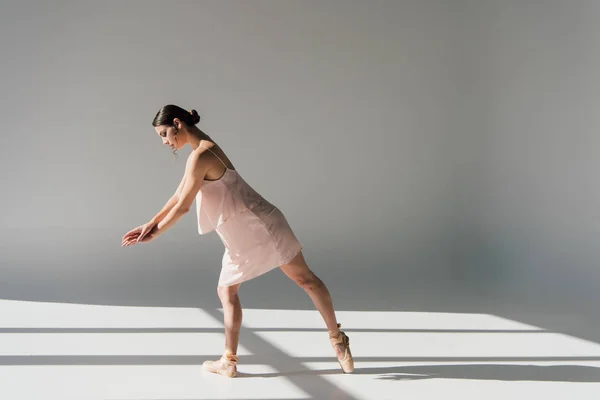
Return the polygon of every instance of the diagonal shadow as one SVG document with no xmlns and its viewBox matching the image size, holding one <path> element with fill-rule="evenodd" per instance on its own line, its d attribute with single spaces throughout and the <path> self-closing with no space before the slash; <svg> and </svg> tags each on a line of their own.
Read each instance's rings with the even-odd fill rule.
<svg viewBox="0 0 600 400">
<path fill-rule="evenodd" d="M 0 356 L 0 366 L 30 366 L 53 365 L 200 365 L 206 360 L 219 358 L 222 354 L 215 352 L 214 354 L 186 355 L 12 355 Z M 322 370 L 316 370 L 304 367 L 302 363 L 319 363 L 335 361 L 335 357 L 292 357 L 278 350 L 263 346 L 259 343 L 260 354 L 243 355 L 244 364 L 277 365 L 277 369 L 282 372 L 262 374 L 239 374 L 248 376 L 265 377 L 271 377 L 289 375 L 320 375 Z M 504 362 L 566 362 L 589 361 L 600 362 L 600 356 L 592 357 L 358 357 L 354 356 L 356 367 L 355 373 L 359 374 L 362 369 L 359 363 L 366 362 Z M 330 370 L 334 373 L 342 374 L 341 368 Z M 253 340 L 245 336 L 244 344 L 246 339 Z"/>
<path fill-rule="evenodd" d="M 223 328 L 220 327 L 216 328 L 56 328 L 0 328 L 0 333 L 223 333 Z M 374 333 L 538 333 L 561 333 L 547 330 L 536 329 L 522 330 L 483 330 L 473 329 L 370 329 L 353 328 L 344 330 L 345 332 L 352 333 L 357 332 Z M 251 328 L 256 332 L 323 332 L 323 329 L 313 328 Z"/>
<path fill-rule="evenodd" d="M 443 365 L 409 366 L 389 368 L 374 368 L 369 371 L 362 370 L 358 373 L 377 374 L 390 374 L 376 378 L 381 380 L 402 381 L 424 379 L 457 379 L 480 380 L 523 381 L 572 382 L 600 382 L 600 368 L 596 367 L 575 365 L 551 365 L 547 366 L 533 365 L 480 364 L 459 365 Z"/>
<path fill-rule="evenodd" d="M 240 343 L 253 354 L 261 355 L 260 358 L 264 358 L 266 362 L 262 363 L 269 365 L 278 371 L 285 371 L 290 369 L 290 367 L 302 372 L 302 374 L 295 374 L 284 375 L 287 379 L 314 399 L 332 399 L 359 400 L 343 389 L 327 380 L 315 374 L 310 374 L 311 369 L 305 366 L 300 359 L 293 357 L 277 348 L 261 337 L 251 328 L 246 327 L 242 324 L 240 331 Z M 219 321 L 223 320 L 223 312 L 216 309 L 202 309 L 207 313 Z M 332 355 L 328 360 L 337 360 L 334 350 L 332 348 Z M 337 374 L 342 374 L 341 370 L 337 369 Z M 328 340 L 326 334 L 322 340 Z M 294 346 L 294 342 L 290 342 L 290 346 Z M 244 360 L 248 357 L 244 355 Z M 315 377 L 320 377 L 316 381 Z"/>
</svg>

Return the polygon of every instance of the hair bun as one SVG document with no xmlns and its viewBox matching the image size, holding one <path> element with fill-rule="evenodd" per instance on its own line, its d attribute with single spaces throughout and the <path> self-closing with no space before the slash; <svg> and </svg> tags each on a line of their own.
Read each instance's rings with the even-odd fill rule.
<svg viewBox="0 0 600 400">
<path fill-rule="evenodd" d="M 198 113 L 195 109 L 192 109 L 190 112 L 192 116 L 192 118 L 193 124 L 197 124 L 200 120 L 201 119 Z"/>
</svg>

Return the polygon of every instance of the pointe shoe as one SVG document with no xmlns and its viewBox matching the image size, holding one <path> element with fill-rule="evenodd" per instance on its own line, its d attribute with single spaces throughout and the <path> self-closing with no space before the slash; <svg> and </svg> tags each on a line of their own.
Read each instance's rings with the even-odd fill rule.
<svg viewBox="0 0 600 400">
<path fill-rule="evenodd" d="M 350 373 L 354 371 L 354 361 L 350 350 L 349 343 L 349 338 L 343 331 L 339 330 L 342 324 L 338 323 L 337 325 L 338 329 L 336 334 L 336 331 L 328 331 L 331 343 L 335 351 L 336 345 L 343 345 L 345 349 L 344 353 L 344 357 L 341 359 L 338 358 L 338 361 L 344 373 Z"/>
<path fill-rule="evenodd" d="M 237 368 L 236 366 L 239 360 L 238 356 L 230 353 L 224 353 L 219 360 L 215 361 L 205 361 L 203 364 L 203 369 L 209 372 L 219 374 L 231 378 L 235 377 L 237 373 Z"/>
</svg>

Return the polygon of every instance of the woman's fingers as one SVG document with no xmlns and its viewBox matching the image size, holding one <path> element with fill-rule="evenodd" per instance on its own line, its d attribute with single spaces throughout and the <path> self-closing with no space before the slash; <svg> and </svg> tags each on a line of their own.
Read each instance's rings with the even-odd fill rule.
<svg viewBox="0 0 600 400">
<path fill-rule="evenodd" d="M 137 236 L 140 233 L 133 233 L 128 235 L 127 235 L 123 237 L 123 240 L 128 240 Z"/>
<path fill-rule="evenodd" d="M 125 240 L 126 240 L 130 238 L 139 234 L 143 227 L 144 226 L 140 226 L 128 232 L 124 235 L 122 239 Z"/>
<path fill-rule="evenodd" d="M 155 225 L 151 223 L 147 223 L 128 232 L 123 236 L 122 241 L 122 246 L 129 246 L 139 242 L 143 240 L 151 232 Z"/>
<path fill-rule="evenodd" d="M 124 237 L 132 235 L 140 232 L 143 227 L 138 227 L 136 228 L 132 230 L 131 230 L 124 235 Z"/>
<path fill-rule="evenodd" d="M 122 246 L 125 247 L 136 244 L 137 243 L 135 239 L 131 239 L 133 240 L 129 240 L 122 243 Z"/>
<path fill-rule="evenodd" d="M 124 246 L 129 245 L 136 242 L 137 240 L 137 235 L 134 234 L 127 238 L 124 238 L 122 241 L 122 245 Z"/>
</svg>

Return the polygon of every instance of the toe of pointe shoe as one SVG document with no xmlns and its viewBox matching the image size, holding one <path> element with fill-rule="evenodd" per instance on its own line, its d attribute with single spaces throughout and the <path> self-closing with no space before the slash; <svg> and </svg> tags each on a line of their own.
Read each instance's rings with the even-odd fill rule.
<svg viewBox="0 0 600 400">
<path fill-rule="evenodd" d="M 237 374 L 237 369 L 234 367 L 218 368 L 213 365 L 210 361 L 203 363 L 203 369 L 208 372 L 220 375 L 231 378 L 235 377 Z"/>
<path fill-rule="evenodd" d="M 354 362 L 351 351 L 350 350 L 349 345 L 347 345 L 343 359 L 338 359 L 338 361 L 344 373 L 352 373 L 354 370 Z"/>
<path fill-rule="evenodd" d="M 202 367 L 204 370 L 208 370 L 212 369 L 212 367 L 213 361 L 208 361 L 208 360 L 203 362 Z"/>
<path fill-rule="evenodd" d="M 220 360 L 214 361 L 209 360 L 205 361 L 202 365 L 203 369 L 209 372 L 222 375 L 231 378 L 237 376 L 237 368 L 238 356 L 230 354 L 224 354 Z"/>
<path fill-rule="evenodd" d="M 354 372 L 354 363 L 352 359 L 351 358 L 348 360 L 339 362 L 343 372 L 347 374 L 350 373 Z"/>
</svg>

